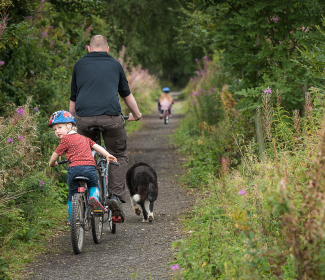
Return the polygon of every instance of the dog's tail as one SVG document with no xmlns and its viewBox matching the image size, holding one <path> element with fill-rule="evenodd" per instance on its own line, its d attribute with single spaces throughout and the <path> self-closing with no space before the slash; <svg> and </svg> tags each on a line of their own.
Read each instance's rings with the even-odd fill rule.
<svg viewBox="0 0 325 280">
<path fill-rule="evenodd" d="M 158 196 L 158 189 L 156 185 L 154 183 L 150 182 L 149 185 L 148 198 L 150 202 L 152 202 L 156 200 Z"/>
</svg>

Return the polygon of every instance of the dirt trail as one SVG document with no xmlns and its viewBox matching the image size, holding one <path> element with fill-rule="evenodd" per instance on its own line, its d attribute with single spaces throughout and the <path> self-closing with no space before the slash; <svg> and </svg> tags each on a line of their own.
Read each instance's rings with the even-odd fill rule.
<svg viewBox="0 0 325 280">
<path fill-rule="evenodd" d="M 159 112 L 143 117 L 143 127 L 128 138 L 128 150 L 130 162 L 130 166 L 136 161 L 145 161 L 157 171 L 159 186 L 159 196 L 154 206 L 154 220 L 152 224 L 141 222 L 141 218 L 135 215 L 129 201 L 123 205 L 126 216 L 125 223 L 118 225 L 116 234 L 109 233 L 105 224 L 105 233 L 102 243 L 97 246 L 92 240 L 91 232 L 86 234 L 86 241 L 83 254 L 77 255 L 73 254 L 69 234 L 59 239 L 53 251 L 57 251 L 50 254 L 41 256 L 38 262 L 33 264 L 29 270 L 35 273 L 27 279 L 107 279 L 122 280 L 131 279 L 131 275 L 137 272 L 138 279 L 150 279 L 150 274 L 153 279 L 161 280 L 166 279 L 171 279 L 171 271 L 169 263 L 172 259 L 171 242 L 180 238 L 179 213 L 184 211 L 188 207 L 190 199 L 183 190 L 178 187 L 175 175 L 180 174 L 181 170 L 180 166 L 181 160 L 173 148 L 168 146 L 169 136 L 177 127 L 182 116 L 178 111 L 180 104 L 176 103 L 173 109 L 173 115 L 168 125 L 164 125 L 163 120 L 159 120 Z"/>
</svg>

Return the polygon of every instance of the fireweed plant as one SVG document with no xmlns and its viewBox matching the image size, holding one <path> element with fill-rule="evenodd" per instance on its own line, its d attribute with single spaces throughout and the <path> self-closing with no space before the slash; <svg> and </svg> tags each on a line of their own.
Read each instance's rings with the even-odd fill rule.
<svg viewBox="0 0 325 280">
<path fill-rule="evenodd" d="M 177 250 L 175 263 L 180 266 L 184 279 L 320 279 L 324 277 L 325 246 L 323 238 L 325 232 L 324 215 L 325 199 L 324 182 L 325 125 L 323 121 L 324 93 L 319 88 L 310 88 L 305 95 L 305 107 L 302 116 L 298 110 L 289 113 L 282 107 L 281 92 L 276 89 L 266 88 L 260 92 L 259 100 L 265 152 L 263 157 L 260 156 L 254 133 L 254 123 L 247 119 L 222 99 L 226 88 L 217 82 L 220 77 L 211 76 L 209 80 L 203 81 L 205 78 L 190 81 L 185 91 L 188 96 L 189 109 L 187 115 L 174 137 L 181 150 L 189 155 L 184 183 L 191 188 L 196 188 L 198 198 L 189 217 L 184 222 L 185 238 L 173 243 L 173 248 Z M 213 83 L 215 87 L 215 100 L 208 95 L 192 94 Z M 203 106 L 208 101 L 199 99 L 209 99 L 219 109 L 218 120 L 204 118 L 204 114 L 212 115 L 216 108 Z M 227 101 L 231 100 L 232 95 L 227 89 Z M 220 67 L 217 75 L 224 75 Z M 211 63 L 210 68 L 219 67 Z"/>
</svg>

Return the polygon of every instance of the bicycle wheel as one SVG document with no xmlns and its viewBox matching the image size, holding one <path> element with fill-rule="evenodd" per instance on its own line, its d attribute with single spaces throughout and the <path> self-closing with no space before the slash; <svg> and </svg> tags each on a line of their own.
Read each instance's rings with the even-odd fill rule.
<svg viewBox="0 0 325 280">
<path fill-rule="evenodd" d="M 114 234 L 116 233 L 116 224 L 113 223 L 112 218 L 112 211 L 110 210 L 108 210 L 108 215 L 109 219 L 108 217 L 109 227 L 109 229 L 113 235 Z"/>
<path fill-rule="evenodd" d="M 100 243 L 102 239 L 103 223 L 103 216 L 97 216 L 93 215 L 92 218 L 92 233 L 93 239 L 95 244 L 99 244 Z"/>
<path fill-rule="evenodd" d="M 168 124 L 169 117 L 167 113 L 165 113 L 164 118 L 164 123 L 167 124 Z"/>
<path fill-rule="evenodd" d="M 71 239 L 73 250 L 75 254 L 80 254 L 82 251 L 84 243 L 85 236 L 85 232 L 83 228 L 84 216 L 84 204 L 83 195 L 79 193 L 78 193 L 73 196 L 71 210 L 71 217 L 70 221 L 71 231 Z"/>
</svg>

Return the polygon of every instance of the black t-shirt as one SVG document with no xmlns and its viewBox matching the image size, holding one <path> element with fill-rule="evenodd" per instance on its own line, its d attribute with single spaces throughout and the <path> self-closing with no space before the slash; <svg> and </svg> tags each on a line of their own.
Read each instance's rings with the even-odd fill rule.
<svg viewBox="0 0 325 280">
<path fill-rule="evenodd" d="M 75 63 L 71 84 L 71 93 L 70 100 L 76 102 L 76 114 L 81 117 L 89 116 L 108 115 L 121 115 L 121 109 L 117 91 L 122 98 L 126 97 L 131 93 L 128 84 L 123 68 L 120 63 L 105 52 L 90 52 Z"/>
</svg>

